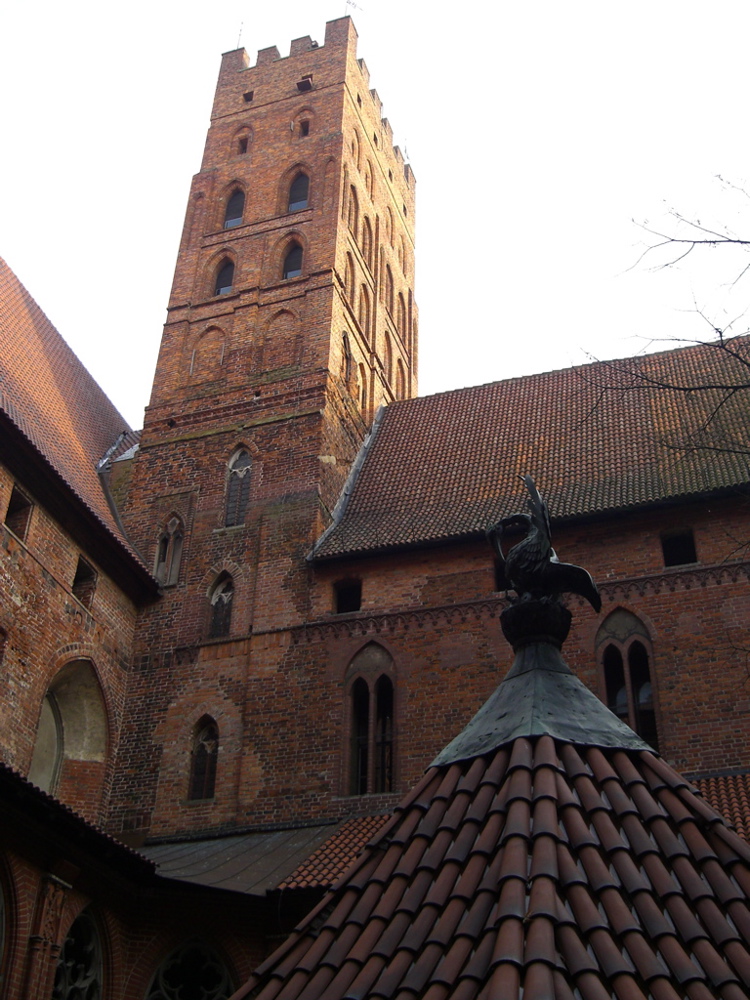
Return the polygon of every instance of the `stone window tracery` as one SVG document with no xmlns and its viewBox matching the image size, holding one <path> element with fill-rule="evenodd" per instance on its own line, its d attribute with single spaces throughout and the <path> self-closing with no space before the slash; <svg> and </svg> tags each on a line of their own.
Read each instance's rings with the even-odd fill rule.
<svg viewBox="0 0 750 1000">
<path fill-rule="evenodd" d="M 184 538 L 184 530 L 181 520 L 176 516 L 171 517 L 159 538 L 157 545 L 154 576 L 164 586 L 171 586 L 178 582 Z"/>
<path fill-rule="evenodd" d="M 85 909 L 73 923 L 65 940 L 56 969 L 52 1000 L 101 1000 L 103 993 L 103 961 L 101 941 L 95 922 L 90 914 Z"/>
<path fill-rule="evenodd" d="M 228 636 L 231 630 L 232 605 L 234 597 L 234 584 L 231 575 L 224 571 L 219 577 L 211 592 L 210 599 L 211 613 L 209 631 L 209 638 L 220 638 Z"/>
<path fill-rule="evenodd" d="M 244 524 L 248 506 L 250 493 L 252 461 L 247 450 L 241 449 L 230 462 L 226 493 L 226 500 L 224 524 L 227 528 Z"/>
<path fill-rule="evenodd" d="M 231 978 L 225 964 L 216 952 L 198 940 L 183 944 L 170 953 L 156 971 L 145 1000 L 227 1000 L 234 990 Z"/>
</svg>

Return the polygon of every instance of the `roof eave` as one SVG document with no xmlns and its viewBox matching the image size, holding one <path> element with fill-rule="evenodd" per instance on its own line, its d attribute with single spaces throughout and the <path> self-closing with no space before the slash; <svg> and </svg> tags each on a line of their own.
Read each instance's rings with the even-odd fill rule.
<svg viewBox="0 0 750 1000">
<path fill-rule="evenodd" d="M 159 585 L 134 554 L 70 487 L 68 483 L 5 412 L 0 410 L 0 460 L 19 482 L 23 483 L 40 503 L 53 513 L 55 519 L 73 539 L 136 604 L 141 605 L 157 599 L 159 595 Z"/>
</svg>

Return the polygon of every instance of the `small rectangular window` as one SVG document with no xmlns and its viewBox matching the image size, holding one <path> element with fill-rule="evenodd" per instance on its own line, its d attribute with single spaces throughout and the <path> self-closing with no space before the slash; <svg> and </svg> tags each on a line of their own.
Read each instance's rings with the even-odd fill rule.
<svg viewBox="0 0 750 1000">
<path fill-rule="evenodd" d="M 698 562 L 692 528 L 677 532 L 673 532 L 662 536 L 661 541 L 664 563 L 665 567 L 684 565 Z"/>
<path fill-rule="evenodd" d="M 14 484 L 6 513 L 4 523 L 19 539 L 25 540 L 29 525 L 33 506 L 31 500 Z"/>
<path fill-rule="evenodd" d="M 361 608 L 362 587 L 361 580 L 349 579 L 336 582 L 334 588 L 335 614 L 340 614 L 359 611 Z"/>
<path fill-rule="evenodd" d="M 96 587 L 97 573 L 82 557 L 79 557 L 75 575 L 72 586 L 72 593 L 85 607 L 90 608 L 92 603 Z"/>
<path fill-rule="evenodd" d="M 309 136 L 310 124 L 309 120 L 304 120 L 300 122 L 300 131 L 302 137 Z"/>
<path fill-rule="evenodd" d="M 249 103 L 253 101 L 254 91 L 248 91 L 243 94 L 243 99 L 245 103 Z"/>
<path fill-rule="evenodd" d="M 305 74 L 297 83 L 297 87 L 298 91 L 302 92 L 306 92 L 312 90 L 312 74 Z"/>
<path fill-rule="evenodd" d="M 238 143 L 238 153 L 241 155 L 247 153 L 248 145 L 248 138 L 245 136 L 239 138 Z"/>
</svg>

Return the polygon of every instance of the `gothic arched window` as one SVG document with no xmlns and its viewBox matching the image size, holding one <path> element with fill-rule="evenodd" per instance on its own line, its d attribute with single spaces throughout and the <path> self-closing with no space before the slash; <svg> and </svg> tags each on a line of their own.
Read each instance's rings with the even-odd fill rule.
<svg viewBox="0 0 750 1000">
<path fill-rule="evenodd" d="M 345 293 L 353 309 L 355 284 L 355 276 L 353 260 L 350 254 L 346 254 L 344 282 L 345 286 Z"/>
<path fill-rule="evenodd" d="M 406 395 L 406 380 L 404 367 L 400 357 L 397 362 L 396 371 L 396 383 L 395 394 L 398 399 L 404 399 Z"/>
<path fill-rule="evenodd" d="M 358 230 L 359 209 L 357 193 L 355 187 L 351 185 L 348 208 L 348 225 L 351 232 L 356 234 Z"/>
<path fill-rule="evenodd" d="M 390 265 L 386 265 L 385 278 L 385 302 L 389 312 L 393 315 L 394 303 L 394 286 L 392 273 Z"/>
<path fill-rule="evenodd" d="M 370 332 L 370 302 L 369 293 L 365 285 L 361 285 L 358 310 L 358 319 L 360 327 L 365 337 L 368 337 Z"/>
<path fill-rule="evenodd" d="M 217 296 L 231 293 L 233 289 L 234 273 L 234 263 L 230 260 L 224 260 L 217 269 L 214 293 Z"/>
<path fill-rule="evenodd" d="M 52 1000 L 99 1000 L 103 995 L 103 965 L 101 941 L 94 919 L 85 909 L 73 923 L 66 937 L 57 965 L 52 996 Z"/>
<path fill-rule="evenodd" d="M 242 224 L 245 200 L 245 196 L 242 190 L 236 189 L 227 201 L 223 225 L 224 229 L 234 228 Z"/>
<path fill-rule="evenodd" d="M 372 271 L 372 259 L 373 243 L 372 228 L 369 219 L 365 216 L 362 227 L 362 250 L 363 256 L 368 267 Z"/>
<path fill-rule="evenodd" d="M 192 800 L 199 800 L 210 799 L 214 797 L 219 746 L 219 736 L 217 724 L 210 716 L 204 716 L 198 723 L 194 731 L 192 742 L 190 776 L 188 798 Z"/>
<path fill-rule="evenodd" d="M 655 703 L 651 674 L 650 656 L 651 642 L 646 627 L 635 615 L 623 609 L 617 609 L 609 615 L 597 633 L 597 648 L 602 669 L 606 702 L 611 711 L 627 724 L 651 746 L 658 751 L 658 738 Z"/>
<path fill-rule="evenodd" d="M 360 406 L 363 416 L 367 417 L 368 409 L 368 382 L 366 369 L 364 364 L 360 363 L 359 366 L 359 376 L 360 390 L 359 397 Z"/>
<path fill-rule="evenodd" d="M 75 761 L 75 771 L 80 781 L 87 764 L 100 765 L 106 757 L 108 723 L 104 701 L 96 673 L 90 661 L 78 659 L 67 663 L 52 680 L 41 707 L 32 759 L 28 775 L 29 780 L 45 791 L 54 793 L 65 776 L 66 762 Z M 94 773 L 99 772 L 95 765 Z"/>
<path fill-rule="evenodd" d="M 169 954 L 156 971 L 150 985 L 146 1000 L 207 1000 L 226 1000 L 235 991 L 227 967 L 217 953 L 199 941 L 192 941 L 181 945 Z"/>
<path fill-rule="evenodd" d="M 174 515 L 169 521 L 159 537 L 157 547 L 154 576 L 164 586 L 168 586 L 178 583 L 181 558 L 184 538 L 184 532 L 181 520 Z"/>
<path fill-rule="evenodd" d="M 293 244 L 286 254 L 284 261 L 282 273 L 284 280 L 302 275 L 302 268 L 303 254 L 302 247 L 298 244 Z"/>
<path fill-rule="evenodd" d="M 393 661 L 389 653 L 377 643 L 368 643 L 352 660 L 347 672 L 351 680 L 349 686 L 349 794 L 390 793 L 394 787 L 394 702 Z"/>
<path fill-rule="evenodd" d="M 305 173 L 301 172 L 296 175 L 290 186 L 288 201 L 288 211 L 291 212 L 299 211 L 308 207 L 309 193 L 309 178 Z"/>
<path fill-rule="evenodd" d="M 226 490 L 226 502 L 224 524 L 228 527 L 244 524 L 249 500 L 251 480 L 251 468 L 252 464 L 250 456 L 246 450 L 242 449 L 234 456 L 229 465 L 229 472 Z"/>
<path fill-rule="evenodd" d="M 397 328 L 403 344 L 407 342 L 406 333 L 406 307 L 403 295 L 399 293 L 397 301 Z"/>
<path fill-rule="evenodd" d="M 368 790 L 369 751 L 369 709 L 370 695 L 368 685 L 364 679 L 358 678 L 352 686 L 351 693 L 351 794 L 357 795 L 366 794 Z"/>
<path fill-rule="evenodd" d="M 232 606 L 234 595 L 234 586 L 232 576 L 225 572 L 219 576 L 210 594 L 211 615 L 209 629 L 209 637 L 214 638 L 224 637 L 230 635 L 231 625 Z"/>
<path fill-rule="evenodd" d="M 393 350 L 390 335 L 386 332 L 384 335 L 384 363 L 386 375 L 389 383 L 392 383 L 393 379 Z"/>
<path fill-rule="evenodd" d="M 374 737 L 375 747 L 374 790 L 378 792 L 389 792 L 393 790 L 393 708 L 394 699 L 393 684 L 389 677 L 381 675 L 375 683 L 375 732 Z"/>
</svg>

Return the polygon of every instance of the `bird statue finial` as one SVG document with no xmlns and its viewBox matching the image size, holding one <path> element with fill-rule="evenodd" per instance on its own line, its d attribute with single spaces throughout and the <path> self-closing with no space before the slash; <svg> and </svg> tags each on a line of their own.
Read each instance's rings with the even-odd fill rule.
<svg viewBox="0 0 750 1000">
<path fill-rule="evenodd" d="M 515 590 L 521 601 L 540 598 L 555 599 L 562 593 L 575 593 L 585 598 L 598 613 L 601 608 L 601 597 L 591 576 L 584 568 L 560 562 L 551 544 L 549 515 L 547 506 L 537 489 L 532 476 L 523 474 L 522 479 L 529 494 L 527 502 L 530 514 L 516 514 L 502 519 L 489 529 L 487 533 L 511 589 Z M 522 532 L 524 536 L 503 553 L 502 540 Z"/>
</svg>

